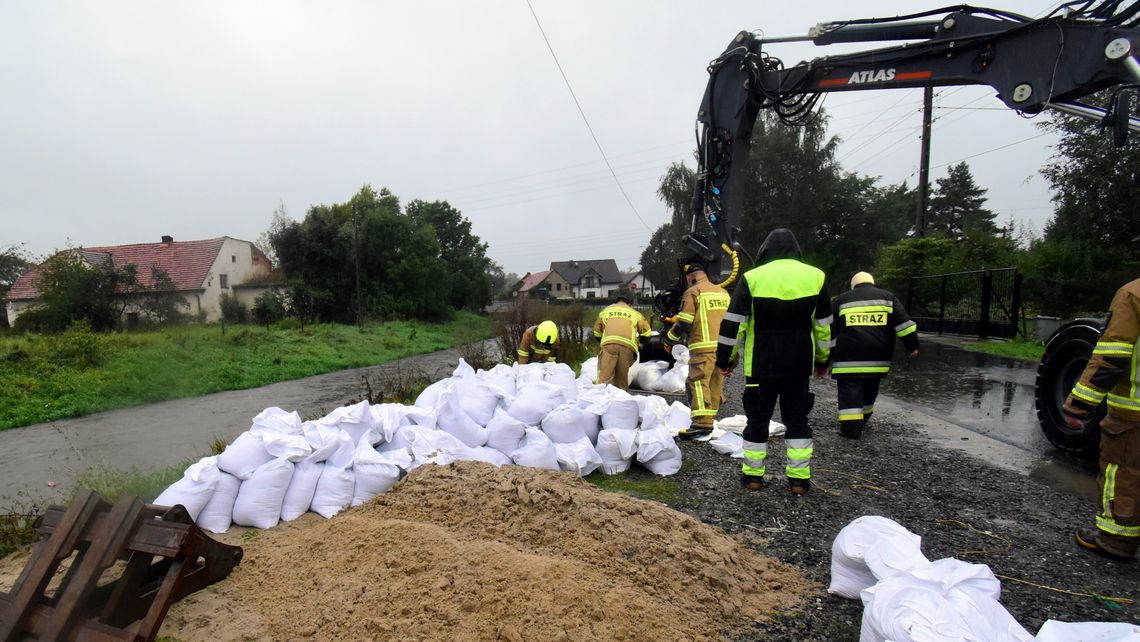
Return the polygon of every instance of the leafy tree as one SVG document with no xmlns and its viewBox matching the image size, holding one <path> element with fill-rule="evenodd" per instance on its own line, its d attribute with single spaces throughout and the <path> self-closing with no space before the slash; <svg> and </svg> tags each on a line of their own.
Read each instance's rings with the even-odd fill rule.
<svg viewBox="0 0 1140 642">
<path fill-rule="evenodd" d="M 46 261 L 41 272 L 37 285 L 41 295 L 42 321 L 45 330 L 63 331 L 75 321 L 85 321 L 93 331 L 104 331 L 113 329 L 121 312 L 121 302 L 117 300 L 116 291 L 119 276 L 109 263 L 92 266 L 87 263 L 79 251 L 66 251 L 58 253 Z"/>
<path fill-rule="evenodd" d="M 286 309 L 281 295 L 276 290 L 268 290 L 258 295 L 255 300 L 254 305 L 251 311 L 253 319 L 258 323 L 264 325 L 268 330 L 269 325 L 282 319 L 286 316 Z"/>
<path fill-rule="evenodd" d="M 660 182 L 657 192 L 658 196 L 665 204 L 670 214 L 670 221 L 664 224 L 654 231 L 640 257 L 641 269 L 645 277 L 657 287 L 665 288 L 678 278 L 677 260 L 687 254 L 688 250 L 684 247 L 682 239 L 688 228 L 691 201 L 696 185 L 695 171 L 682 163 L 673 163 L 667 169 Z"/>
<path fill-rule="evenodd" d="M 947 177 L 936 179 L 936 188 L 931 198 L 926 223 L 927 229 L 933 233 L 942 234 L 949 238 L 960 238 L 969 231 L 978 231 L 992 235 L 997 233 L 998 229 L 994 221 L 996 216 L 994 212 L 984 208 L 986 189 L 981 188 L 975 183 L 968 166 L 965 162 L 950 166 Z"/>
<path fill-rule="evenodd" d="M 426 226 L 434 233 L 439 249 L 439 257 L 445 261 L 451 273 L 450 303 L 453 307 L 480 310 L 492 301 L 493 290 L 488 270 L 493 262 L 486 256 L 487 245 L 472 233 L 471 222 L 446 201 L 430 201 L 414 200 L 407 205 L 405 213 L 417 225 Z"/>
<path fill-rule="evenodd" d="M 230 324 L 237 324 L 246 323 L 248 319 L 248 310 L 246 306 L 234 296 L 227 294 L 222 294 L 219 300 L 222 322 Z"/>
<path fill-rule="evenodd" d="M 178 320 L 182 315 L 182 308 L 189 309 L 190 305 L 176 290 L 176 286 L 168 272 L 161 268 L 151 265 L 151 277 L 153 285 L 145 289 L 137 301 L 139 309 L 162 326 Z"/>
<path fill-rule="evenodd" d="M 254 244 L 258 249 L 262 251 L 273 265 L 277 265 L 278 261 L 272 239 L 293 222 L 289 216 L 284 202 L 280 202 L 274 210 L 271 216 L 269 228 L 258 237 Z"/>
</svg>

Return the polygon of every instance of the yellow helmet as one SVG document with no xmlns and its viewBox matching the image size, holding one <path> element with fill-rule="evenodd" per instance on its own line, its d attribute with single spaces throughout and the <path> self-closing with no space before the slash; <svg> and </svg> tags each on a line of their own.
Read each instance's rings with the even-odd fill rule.
<svg viewBox="0 0 1140 642">
<path fill-rule="evenodd" d="M 536 338 L 539 342 L 550 346 L 558 340 L 558 331 L 557 326 L 553 321 L 547 320 L 542 322 L 537 326 L 536 333 Z"/>
</svg>

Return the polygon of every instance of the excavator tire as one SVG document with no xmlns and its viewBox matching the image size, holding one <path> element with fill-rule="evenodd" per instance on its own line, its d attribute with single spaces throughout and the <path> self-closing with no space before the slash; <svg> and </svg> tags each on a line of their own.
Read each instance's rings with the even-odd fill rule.
<svg viewBox="0 0 1140 642">
<path fill-rule="evenodd" d="M 1046 342 L 1045 351 L 1037 370 L 1035 386 L 1035 404 L 1040 425 L 1047 439 L 1058 449 L 1084 456 L 1092 457 L 1098 454 L 1100 433 L 1099 424 L 1106 411 L 1106 406 L 1102 404 L 1084 430 L 1076 430 L 1065 424 L 1062 414 L 1062 408 L 1067 396 L 1082 372 L 1103 329 L 1103 320 L 1083 317 L 1067 323 L 1058 329 Z"/>
</svg>

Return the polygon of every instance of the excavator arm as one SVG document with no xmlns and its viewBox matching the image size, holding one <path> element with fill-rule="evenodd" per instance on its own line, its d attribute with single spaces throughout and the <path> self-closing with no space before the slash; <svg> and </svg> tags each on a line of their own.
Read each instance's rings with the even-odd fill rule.
<svg viewBox="0 0 1140 642">
<path fill-rule="evenodd" d="M 986 84 L 1008 108 L 1028 114 L 1052 108 L 1114 124 L 1119 143 L 1128 130 L 1140 131 L 1140 122 L 1129 118 L 1126 92 L 1118 95 L 1107 110 L 1081 104 L 1079 100 L 1101 90 L 1140 83 L 1140 0 L 1076 1 L 1059 9 L 1061 13 L 1037 19 L 994 10 L 962 6 L 885 19 L 859 20 L 819 25 L 804 36 L 766 38 L 742 31 L 709 66 L 709 81 L 698 114 L 698 181 L 692 202 L 692 226 L 684 244 L 713 267 L 734 250 L 733 217 L 740 208 L 753 126 L 760 110 L 771 109 L 789 125 L 805 121 L 821 95 L 828 92 Z M 820 46 L 838 43 L 901 41 L 906 42 L 858 53 L 821 57 L 787 68 L 764 48 L 767 44 L 809 40 Z M 691 233 L 705 227 L 707 235 Z"/>
</svg>

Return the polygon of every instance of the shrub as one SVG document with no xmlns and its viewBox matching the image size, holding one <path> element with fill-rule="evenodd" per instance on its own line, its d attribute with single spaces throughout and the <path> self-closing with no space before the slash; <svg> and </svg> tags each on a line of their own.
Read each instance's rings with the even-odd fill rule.
<svg viewBox="0 0 1140 642">
<path fill-rule="evenodd" d="M 102 364 L 105 356 L 105 350 L 103 338 L 92 331 L 90 325 L 84 320 L 74 322 L 69 329 L 54 342 L 52 353 L 52 360 L 61 364 L 70 364 L 80 368 L 92 368 Z"/>
<path fill-rule="evenodd" d="M 520 299 L 496 314 L 496 332 L 500 354 L 504 362 L 510 363 L 516 361 L 518 345 L 527 328 L 544 320 L 552 320 L 558 325 L 559 335 L 559 345 L 556 355 L 557 361 L 576 366 L 591 355 L 593 351 L 586 341 L 592 336 L 591 329 L 583 324 L 584 306 L 580 303 L 573 303 L 569 305 L 551 305 L 524 299 Z"/>
<path fill-rule="evenodd" d="M 220 299 L 220 304 L 222 319 L 227 323 L 233 324 L 246 323 L 248 316 L 248 311 L 245 305 L 240 302 L 237 298 L 228 294 L 223 294 Z"/>
<path fill-rule="evenodd" d="M 286 311 L 283 299 L 275 290 L 267 290 L 256 297 L 252 311 L 253 319 L 259 324 L 264 325 L 268 328 L 269 325 L 283 319 L 286 315 Z"/>
</svg>

